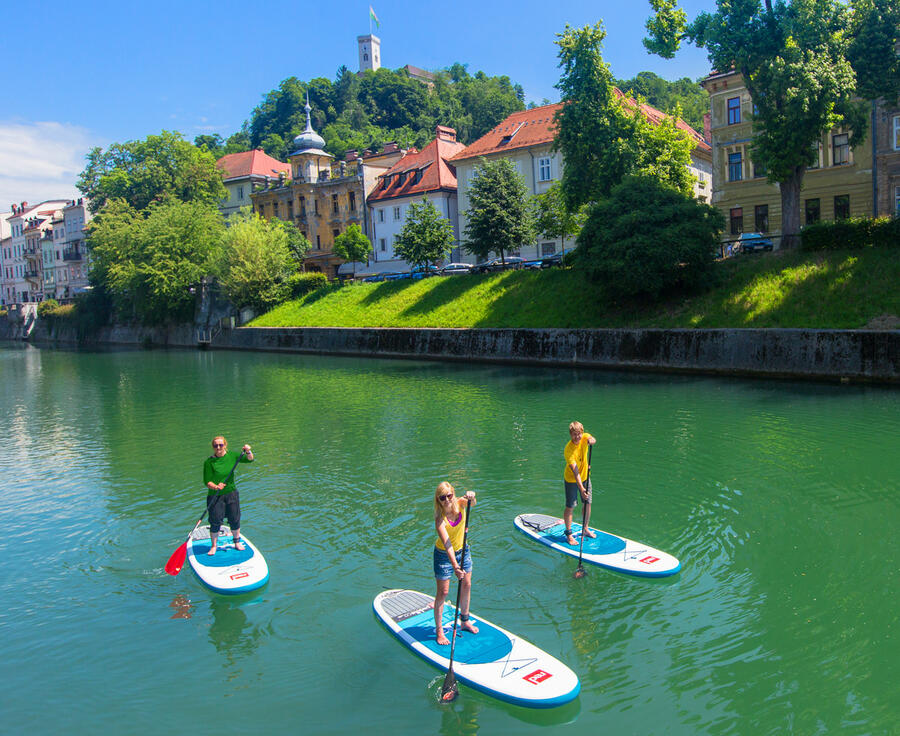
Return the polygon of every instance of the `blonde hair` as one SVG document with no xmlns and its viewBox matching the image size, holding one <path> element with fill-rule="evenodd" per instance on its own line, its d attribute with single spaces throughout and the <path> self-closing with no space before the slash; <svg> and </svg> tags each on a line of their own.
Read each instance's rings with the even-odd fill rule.
<svg viewBox="0 0 900 736">
<path fill-rule="evenodd" d="M 578 421 L 573 421 L 569 426 L 569 433 L 575 431 L 583 433 L 584 431 L 584 427 L 582 423 Z"/>
<path fill-rule="evenodd" d="M 440 519 L 443 514 L 443 507 L 439 500 L 439 496 L 448 492 L 453 493 L 453 503 L 455 512 L 459 512 L 459 506 L 453 486 L 448 482 L 444 481 L 439 484 L 435 492 L 433 501 L 434 505 L 435 518 L 436 520 Z"/>
<path fill-rule="evenodd" d="M 225 445 L 227 448 L 227 441 L 225 437 L 223 436 L 217 436 L 212 439 L 212 443 L 214 444 L 217 440 L 221 440 Z"/>
</svg>

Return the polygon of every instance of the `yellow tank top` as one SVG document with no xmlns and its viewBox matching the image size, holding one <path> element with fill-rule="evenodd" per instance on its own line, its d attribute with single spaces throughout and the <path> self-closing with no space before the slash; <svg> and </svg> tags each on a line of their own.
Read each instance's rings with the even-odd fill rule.
<svg viewBox="0 0 900 736">
<path fill-rule="evenodd" d="M 449 538 L 455 552 L 459 552 L 462 546 L 465 528 L 465 507 L 463 503 L 460 503 L 460 512 L 457 523 L 454 527 L 453 523 L 454 519 L 451 519 L 444 515 L 444 519 Z M 440 550 L 447 551 L 439 536 L 436 539 L 435 547 Z"/>
</svg>

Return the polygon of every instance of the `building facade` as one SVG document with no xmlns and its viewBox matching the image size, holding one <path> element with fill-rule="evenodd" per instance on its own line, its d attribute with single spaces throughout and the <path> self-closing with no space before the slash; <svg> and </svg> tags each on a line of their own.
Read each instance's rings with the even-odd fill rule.
<svg viewBox="0 0 900 736">
<path fill-rule="evenodd" d="M 900 108 L 873 104 L 872 129 L 860 145 L 850 147 L 850 132 L 839 128 L 824 132 L 814 146 L 814 161 L 805 172 L 800 197 L 801 225 L 858 216 L 889 215 L 897 212 L 900 181 L 900 140 L 894 126 L 900 126 Z M 712 202 L 727 218 L 723 240 L 734 240 L 741 232 L 759 232 L 770 236 L 778 245 L 782 234 L 782 209 L 780 188 L 766 180 L 766 171 L 752 160 L 752 125 L 753 103 L 742 77 L 738 72 L 709 75 L 701 83 L 710 97 L 711 130 L 714 186 Z"/>
<path fill-rule="evenodd" d="M 409 264 L 395 255 L 393 246 L 405 225 L 409 204 L 429 200 L 441 215 L 452 224 L 454 231 L 454 251 L 458 252 L 459 244 L 456 170 L 448 161 L 466 147 L 456 140 L 456 130 L 438 125 L 434 140 L 421 151 L 409 150 L 398 162 L 379 177 L 379 183 L 367 199 L 373 231 L 374 252 L 367 269 L 370 273 L 409 270 Z"/>
<path fill-rule="evenodd" d="M 243 207 L 252 206 L 251 195 L 255 187 L 261 187 L 285 177 L 290 177 L 291 166 L 268 155 L 261 149 L 226 155 L 217 160 L 216 165 L 223 175 L 223 183 L 228 193 L 227 198 L 218 206 L 223 216 L 227 217 L 237 212 Z"/>
<path fill-rule="evenodd" d="M 275 217 L 293 223 L 310 240 L 311 248 L 304 260 L 304 268 L 308 271 L 325 273 L 329 278 L 337 278 L 339 266 L 345 261 L 333 253 L 334 240 L 351 224 L 357 224 L 371 242 L 372 230 L 366 210 L 366 198 L 378 182 L 378 177 L 400 159 L 404 152 L 395 144 L 388 144 L 381 154 L 360 156 L 349 151 L 344 162 L 335 163 L 332 155 L 324 151 L 325 142 L 311 127 L 309 100 L 306 106 L 306 129 L 293 140 L 293 152 L 289 157 L 291 172 L 265 188 L 258 188 L 250 195 L 255 211 L 265 218 Z"/>
</svg>

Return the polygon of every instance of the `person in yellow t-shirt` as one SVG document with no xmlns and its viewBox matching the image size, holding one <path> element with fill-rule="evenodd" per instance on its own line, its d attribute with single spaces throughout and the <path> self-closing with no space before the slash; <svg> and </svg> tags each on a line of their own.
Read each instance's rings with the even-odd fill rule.
<svg viewBox="0 0 900 736">
<path fill-rule="evenodd" d="M 581 422 L 573 421 L 569 426 L 570 440 L 564 448 L 565 465 L 564 480 L 566 500 L 564 514 L 566 540 L 569 545 L 576 545 L 572 530 L 573 509 L 579 496 L 584 507 L 583 534 L 591 539 L 597 536 L 587 527 L 590 519 L 592 497 L 590 480 L 588 476 L 588 447 L 595 444 L 596 440 L 593 436 L 585 432 Z"/>
<path fill-rule="evenodd" d="M 450 641 L 443 631 L 442 618 L 443 606 L 449 591 L 450 579 L 454 573 L 460 582 L 459 608 L 460 627 L 474 634 L 480 630 L 469 617 L 469 610 L 471 590 L 472 562 L 468 544 L 462 549 L 466 523 L 464 508 L 475 506 L 475 493 L 471 491 L 458 498 L 453 487 L 449 482 L 443 482 L 438 485 L 434 495 L 435 526 L 438 536 L 433 549 L 433 566 L 437 589 L 434 604 L 434 613 L 436 640 L 439 645 L 449 645 Z"/>
</svg>

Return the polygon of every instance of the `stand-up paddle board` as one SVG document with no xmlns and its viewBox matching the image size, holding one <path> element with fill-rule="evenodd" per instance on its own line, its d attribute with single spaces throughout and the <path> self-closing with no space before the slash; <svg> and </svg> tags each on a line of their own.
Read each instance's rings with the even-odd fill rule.
<svg viewBox="0 0 900 736">
<path fill-rule="evenodd" d="M 644 577 L 661 577 L 676 574 L 681 568 L 679 560 L 665 552 L 620 536 L 588 527 L 596 534 L 595 538 L 585 537 L 583 545 L 583 561 L 621 572 Z M 572 532 L 576 539 L 576 545 L 568 545 L 566 538 L 564 521 L 558 517 L 542 514 L 521 514 L 515 518 L 515 526 L 530 538 L 565 554 L 579 558 L 581 524 L 572 523 Z"/>
<path fill-rule="evenodd" d="M 571 702 L 580 692 L 580 680 L 568 667 L 531 643 L 473 614 L 471 619 L 479 628 L 478 635 L 457 628 L 453 667 L 456 678 L 467 685 L 504 701 L 531 708 L 549 708 Z M 407 647 L 442 671 L 449 668 L 450 645 L 438 645 L 435 637 L 434 598 L 416 591 L 395 589 L 380 593 L 374 600 L 373 606 L 376 616 Z M 442 621 L 447 638 L 451 638 L 455 606 L 448 600 L 444 607 Z"/>
<path fill-rule="evenodd" d="M 191 567 L 202 583 L 214 591 L 223 594 L 238 594 L 254 590 L 264 585 L 267 581 L 269 576 L 267 564 L 263 556 L 243 533 L 240 538 L 245 547 L 244 551 L 235 549 L 230 527 L 222 525 L 217 542 L 217 553 L 212 556 L 207 554 L 211 546 L 209 526 L 196 528 L 187 544 L 187 557 Z"/>
</svg>

